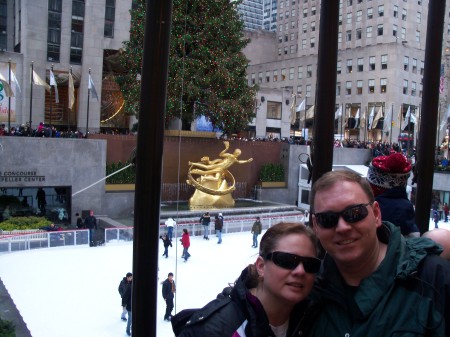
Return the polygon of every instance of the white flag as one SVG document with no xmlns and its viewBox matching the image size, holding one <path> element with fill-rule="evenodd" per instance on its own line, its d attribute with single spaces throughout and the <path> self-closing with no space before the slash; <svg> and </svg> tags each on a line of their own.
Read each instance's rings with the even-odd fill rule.
<svg viewBox="0 0 450 337">
<path fill-rule="evenodd" d="M 50 86 L 53 86 L 55 90 L 55 99 L 56 103 L 59 103 L 59 97 L 57 85 L 53 71 L 50 68 Z"/>
<path fill-rule="evenodd" d="M 360 109 L 358 108 L 357 112 L 354 118 L 355 118 L 355 124 L 354 129 L 358 128 L 360 123 Z"/>
<path fill-rule="evenodd" d="M 39 77 L 35 71 L 33 69 L 32 76 L 32 83 L 36 85 L 43 86 L 44 86 L 47 91 L 50 91 L 50 85 L 49 85 Z"/>
<path fill-rule="evenodd" d="M 404 130 L 409 123 L 410 121 L 411 112 L 410 111 L 410 106 L 408 106 L 407 112 L 401 124 L 401 130 Z"/>
<path fill-rule="evenodd" d="M 21 93 L 21 89 L 17 79 L 13 71 L 11 69 L 10 74 L 12 80 L 15 84 L 19 92 Z"/>
<path fill-rule="evenodd" d="M 373 121 L 372 125 L 372 129 L 375 129 L 376 128 L 379 121 L 383 116 L 382 107 L 380 106 L 379 110 L 378 110 L 376 115 Z"/>
<path fill-rule="evenodd" d="M 338 106 L 340 107 L 336 110 L 335 115 L 335 120 L 340 118 L 342 115 L 342 106 Z"/>
<path fill-rule="evenodd" d="M 383 131 L 385 132 L 389 131 L 390 125 L 391 127 L 393 114 L 392 105 L 391 108 L 387 113 L 384 120 L 383 127 Z"/>
<path fill-rule="evenodd" d="M 372 107 L 371 112 L 368 119 L 368 129 L 371 129 L 372 128 L 372 124 L 374 117 L 374 107 Z"/>
<path fill-rule="evenodd" d="M 297 107 L 296 112 L 299 112 L 305 109 L 305 99 L 301 101 Z"/>
<path fill-rule="evenodd" d="M 441 120 L 440 129 L 441 130 L 442 130 L 446 127 L 448 123 L 448 119 L 450 116 L 450 105 L 449 105 L 446 113 Z"/>
<path fill-rule="evenodd" d="M 92 96 L 93 97 L 97 99 L 97 101 L 99 100 L 96 89 L 94 85 L 93 81 L 90 74 L 89 75 L 88 90 L 91 92 Z"/>
</svg>

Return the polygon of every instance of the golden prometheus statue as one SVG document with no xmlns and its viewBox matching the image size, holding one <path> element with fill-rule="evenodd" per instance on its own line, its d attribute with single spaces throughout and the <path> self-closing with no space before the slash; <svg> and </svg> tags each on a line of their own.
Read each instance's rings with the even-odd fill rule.
<svg viewBox="0 0 450 337">
<path fill-rule="evenodd" d="M 218 154 L 220 158 L 212 160 L 207 156 L 202 157 L 200 162 L 189 162 L 188 177 L 187 183 L 197 188 L 193 195 L 189 200 L 189 204 L 190 208 L 230 207 L 234 206 L 235 202 L 231 195 L 235 188 L 235 178 L 227 169 L 235 163 L 242 164 L 251 162 L 253 158 L 246 160 L 237 160 L 241 154 L 241 150 L 237 149 L 232 153 L 227 153 L 229 146 L 229 142 L 224 140 L 225 149 Z"/>
</svg>

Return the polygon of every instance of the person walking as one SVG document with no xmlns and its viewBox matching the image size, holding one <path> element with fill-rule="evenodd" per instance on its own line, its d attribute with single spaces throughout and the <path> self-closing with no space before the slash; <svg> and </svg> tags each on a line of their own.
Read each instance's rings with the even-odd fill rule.
<svg viewBox="0 0 450 337">
<path fill-rule="evenodd" d="M 176 223 L 173 218 L 168 218 L 165 222 L 165 223 L 167 230 L 167 235 L 170 241 L 173 237 L 173 230 Z"/>
<path fill-rule="evenodd" d="M 127 324 L 126 329 L 126 334 L 131 337 L 132 321 L 132 277 L 131 280 L 127 286 L 124 292 L 123 299 L 123 303 L 125 303 L 126 308 L 128 316 Z"/>
<path fill-rule="evenodd" d="M 444 218 L 445 216 L 444 222 L 448 222 L 449 208 L 448 204 L 446 203 L 445 202 L 443 208 L 444 214 Z"/>
<path fill-rule="evenodd" d="M 163 242 L 164 248 L 164 252 L 162 256 L 166 256 L 164 257 L 168 258 L 168 248 L 169 246 L 172 247 L 172 243 L 168 236 L 164 234 L 165 235 L 160 236 L 160 238 Z"/>
<path fill-rule="evenodd" d="M 306 336 L 397 336 L 401 335 L 430 336 L 450 336 L 450 262 L 439 256 L 442 251 L 441 247 L 428 238 L 413 238 L 404 240 L 399 227 L 382 219 L 382 212 L 366 179 L 355 172 L 335 170 L 325 173 L 313 184 L 310 196 L 313 229 L 326 253 L 310 299 L 320 301 L 321 307 L 316 318 L 303 323 L 310 329 Z M 296 321 L 301 324 L 299 317 Z"/>
<path fill-rule="evenodd" d="M 285 337 L 302 336 L 308 330 L 299 330 L 298 319 L 311 322 L 314 311 L 308 310 L 311 306 L 307 297 L 314 286 L 315 275 L 320 269 L 321 261 L 317 258 L 318 250 L 317 240 L 312 230 L 300 223 L 279 223 L 268 229 L 262 238 L 259 253 L 254 263 L 245 268 L 233 286 L 225 288 L 216 298 L 200 310 L 190 309 L 185 309 L 172 318 L 172 328 L 177 337 L 207 336 L 252 336 Z"/>
<path fill-rule="evenodd" d="M 252 247 L 255 248 L 259 247 L 258 246 L 258 239 L 257 241 L 258 235 L 260 235 L 262 231 L 262 224 L 260 220 L 260 217 L 256 217 L 256 221 L 254 223 L 252 227 L 251 232 L 253 235 L 253 243 Z"/>
<path fill-rule="evenodd" d="M 216 235 L 218 238 L 218 242 L 216 243 L 221 244 L 222 242 L 222 236 L 223 222 L 223 218 L 222 213 L 219 213 L 219 214 L 215 216 L 215 227 Z"/>
<path fill-rule="evenodd" d="M 79 213 L 76 213 L 76 225 L 78 229 L 82 229 L 85 228 L 83 219 L 82 218 Z"/>
<path fill-rule="evenodd" d="M 209 233 L 209 227 L 211 219 L 209 212 L 206 212 L 201 216 L 200 221 L 201 225 L 202 225 L 204 230 L 204 234 L 203 239 L 208 240 L 209 240 L 208 231 Z"/>
<path fill-rule="evenodd" d="M 169 274 L 168 272 L 168 277 L 162 284 L 162 296 L 166 303 L 166 312 L 165 310 L 164 320 L 169 321 L 171 320 L 172 316 L 172 311 L 174 307 L 174 295 L 176 291 L 176 288 L 174 278 L 173 280 L 174 275 L 171 271 Z"/>
<path fill-rule="evenodd" d="M 433 219 L 435 224 L 435 228 L 438 228 L 438 223 L 440 219 L 440 216 L 438 210 L 435 209 L 433 212 Z"/>
<path fill-rule="evenodd" d="M 183 247 L 183 251 L 182 258 L 184 258 L 185 262 L 186 262 L 191 255 L 190 254 L 188 251 L 188 250 L 190 246 L 190 239 L 189 234 L 187 229 L 183 229 L 183 233 L 181 238 L 180 240 Z"/>
<path fill-rule="evenodd" d="M 94 242 L 94 229 L 97 230 L 97 220 L 92 209 L 91 211 L 90 209 L 89 216 L 86 217 L 84 223 L 86 228 L 89 229 L 89 242 L 92 243 Z"/>
<path fill-rule="evenodd" d="M 127 288 L 127 287 L 131 286 L 132 282 L 132 273 L 128 272 L 124 278 L 121 281 L 119 285 L 118 290 L 122 300 L 121 303 L 122 305 L 122 309 L 121 320 L 126 321 L 127 321 L 126 315 L 127 317 L 126 301 L 124 297 L 125 292 Z"/>
</svg>

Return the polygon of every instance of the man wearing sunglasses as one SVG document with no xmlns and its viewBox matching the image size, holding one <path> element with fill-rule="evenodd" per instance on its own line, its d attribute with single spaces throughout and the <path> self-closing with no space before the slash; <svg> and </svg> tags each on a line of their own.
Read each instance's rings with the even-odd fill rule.
<svg viewBox="0 0 450 337">
<path fill-rule="evenodd" d="M 322 270 L 313 290 L 312 298 L 323 304 L 317 319 L 313 320 L 310 336 L 349 336 L 353 337 L 382 336 L 450 336 L 450 262 L 439 257 L 442 248 L 427 238 L 404 239 L 398 227 L 388 222 L 382 222 L 380 207 L 374 199 L 372 190 L 366 179 L 352 172 L 342 171 L 333 171 L 325 174 L 314 183 L 311 193 L 311 207 L 313 228 L 326 253 Z"/>
</svg>

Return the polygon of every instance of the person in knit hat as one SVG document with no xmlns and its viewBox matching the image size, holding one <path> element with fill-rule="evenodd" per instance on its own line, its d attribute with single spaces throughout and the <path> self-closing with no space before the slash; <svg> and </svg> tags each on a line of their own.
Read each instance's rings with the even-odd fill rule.
<svg viewBox="0 0 450 337">
<path fill-rule="evenodd" d="M 412 203 L 407 197 L 406 189 L 407 183 L 411 170 L 411 164 L 403 154 L 399 153 L 394 153 L 388 156 L 380 156 L 373 159 L 369 167 L 367 175 L 367 179 L 373 191 L 376 200 L 379 204 L 383 221 L 388 221 L 401 228 L 401 234 L 407 237 L 420 237 L 420 232 L 415 222 L 415 211 Z"/>
</svg>

